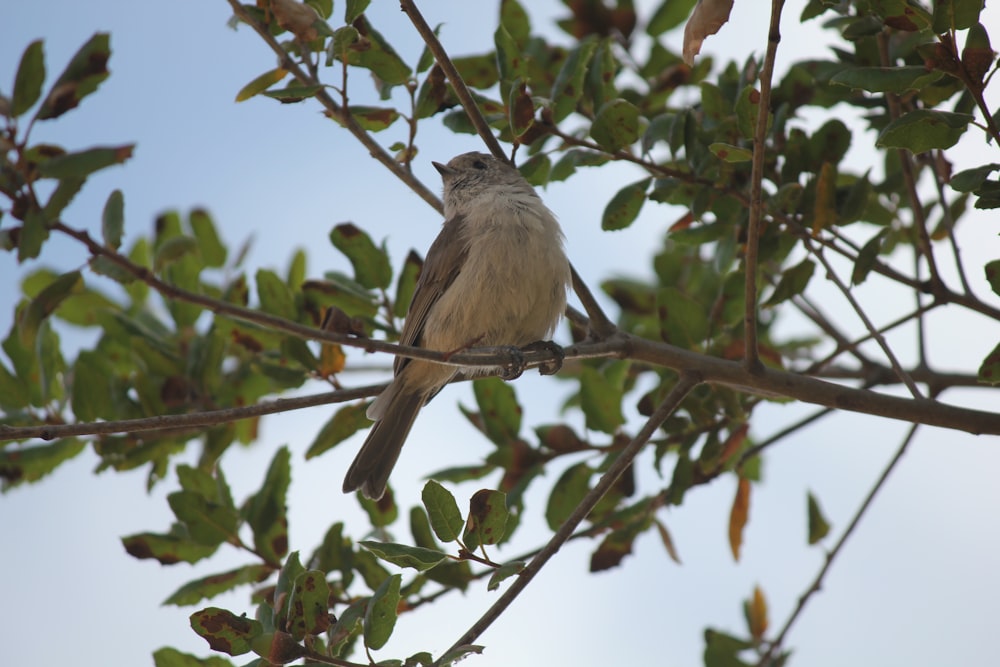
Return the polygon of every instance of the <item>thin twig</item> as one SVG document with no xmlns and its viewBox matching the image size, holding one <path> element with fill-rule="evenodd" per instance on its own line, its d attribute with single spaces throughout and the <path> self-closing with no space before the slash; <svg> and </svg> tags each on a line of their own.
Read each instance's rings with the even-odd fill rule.
<svg viewBox="0 0 1000 667">
<path fill-rule="evenodd" d="M 263 401 L 253 405 L 183 414 L 161 415 L 151 417 L 111 421 L 14 427 L 0 424 L 0 441 L 36 438 L 45 440 L 85 435 L 107 435 L 119 433 L 132 433 L 182 428 L 207 427 L 270 414 L 349 401 L 376 395 L 385 388 L 386 384 L 380 384 L 339 390 L 306 396 Z"/>
<path fill-rule="evenodd" d="M 899 448 L 884 470 L 832 550 L 827 556 L 823 565 L 814 580 L 806 591 L 799 599 L 795 608 L 774 640 L 770 642 L 770 646 L 758 663 L 758 667 L 771 664 L 771 660 L 775 652 L 780 649 L 787 634 L 803 610 L 809 599 L 821 589 L 824 578 L 843 547 L 858 525 L 879 491 L 884 485 L 890 474 L 901 459 L 920 425 L 913 424 Z"/>
<path fill-rule="evenodd" d="M 826 258 L 821 248 L 816 248 L 809 238 L 804 238 L 803 241 L 808 249 L 823 265 L 826 271 L 827 278 L 833 282 L 843 294 L 876 342 L 882 349 L 887 359 L 897 375 L 914 397 L 919 399 L 924 397 L 907 372 L 900 364 L 895 354 L 888 345 L 884 337 L 870 320 L 847 286 L 843 283 L 832 266 Z"/>
<path fill-rule="evenodd" d="M 408 16 L 451 84 L 467 115 L 481 138 L 494 156 L 506 162 L 510 162 L 479 109 L 467 86 L 457 70 L 448 54 L 412 0 L 401 0 L 400 4 L 403 12 Z"/>
<path fill-rule="evenodd" d="M 780 20 L 784 0 L 772 0 L 768 41 L 760 79 L 760 94 L 753 140 L 753 150 L 751 170 L 750 204 L 747 240 L 744 263 L 745 268 L 744 355 L 743 364 L 748 371 L 755 371 L 763 367 L 759 359 L 757 328 L 758 305 L 757 300 L 757 276 L 759 239 L 763 216 L 763 182 L 772 80 L 777 49 L 780 39 Z"/>
<path fill-rule="evenodd" d="M 790 435 L 805 427 L 821 418 L 827 416 L 835 411 L 831 408 L 824 408 L 813 413 L 788 426 L 775 434 L 755 445 L 742 454 L 739 462 L 736 467 L 738 469 L 747 461 L 755 456 L 759 455 L 763 450 Z"/>
<path fill-rule="evenodd" d="M 659 427 L 677 408 L 690 391 L 702 381 L 696 372 L 682 373 L 678 381 L 644 425 L 640 431 L 577 506 L 572 513 L 560 526 L 548 543 L 528 564 L 513 583 L 475 624 L 453 644 L 451 651 L 474 642 L 512 603 L 541 569 L 571 536 L 577 527 L 587 516 L 628 467 Z"/>
<path fill-rule="evenodd" d="M 918 239 L 917 246 L 927 262 L 931 282 L 935 295 L 944 288 L 934 255 L 921 200 L 917 190 L 912 153 L 906 149 L 900 148 L 896 150 L 901 166 L 901 170 Z M 892 66 L 888 48 L 888 31 L 891 29 L 887 27 L 876 35 L 881 66 L 887 68 Z M 896 120 L 902 116 L 902 110 L 898 95 L 888 91 L 885 96 L 890 118 Z"/>
<path fill-rule="evenodd" d="M 315 94 L 315 98 L 322 104 L 330 116 L 342 124 L 368 150 L 369 154 L 389 170 L 415 193 L 439 212 L 444 210 L 439 198 L 408 170 L 399 163 L 358 124 L 348 109 L 340 106 L 323 87 Z M 301 84 L 309 86 L 322 85 L 319 81 L 304 71 L 271 34 L 268 28 L 255 20 L 243 7 L 238 0 L 227 0 L 233 11 L 235 16 L 252 28 L 279 58 L 282 67 L 293 75 Z"/>
</svg>

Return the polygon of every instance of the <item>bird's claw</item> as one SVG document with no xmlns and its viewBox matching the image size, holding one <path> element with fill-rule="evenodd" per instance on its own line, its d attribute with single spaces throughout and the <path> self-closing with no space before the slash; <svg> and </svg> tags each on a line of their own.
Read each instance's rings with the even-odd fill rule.
<svg viewBox="0 0 1000 667">
<path fill-rule="evenodd" d="M 525 370 L 526 364 L 525 358 L 523 352 L 518 348 L 514 346 L 505 347 L 505 350 L 510 356 L 510 360 L 501 367 L 501 378 L 506 381 L 511 381 L 521 376 Z"/>
<path fill-rule="evenodd" d="M 524 347 L 523 350 L 528 351 L 541 351 L 550 353 L 555 357 L 553 360 L 542 362 L 538 367 L 540 375 L 551 375 L 557 373 L 562 368 L 565 355 L 564 349 L 559 345 L 551 341 L 540 340 L 532 343 Z"/>
</svg>

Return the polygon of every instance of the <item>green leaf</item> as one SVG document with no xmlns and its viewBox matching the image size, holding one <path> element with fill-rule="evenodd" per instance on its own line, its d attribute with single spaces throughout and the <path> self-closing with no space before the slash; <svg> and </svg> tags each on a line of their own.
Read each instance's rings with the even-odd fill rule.
<svg viewBox="0 0 1000 667">
<path fill-rule="evenodd" d="M 63 210 L 68 206 L 82 187 L 86 178 L 78 177 L 68 177 L 59 180 L 57 187 L 50 197 L 41 214 L 48 225 L 59 220 Z"/>
<path fill-rule="evenodd" d="M 83 422 L 92 422 L 101 419 L 113 419 L 117 416 L 115 398 L 111 382 L 112 372 L 105 354 L 96 351 L 82 350 L 73 364 L 71 391 L 71 398 L 74 414 L 77 420 Z"/>
<path fill-rule="evenodd" d="M 421 547 L 386 542 L 362 541 L 358 543 L 381 559 L 402 567 L 414 568 L 419 571 L 425 571 L 444 561 L 448 556 L 444 553 L 437 550 Z"/>
<path fill-rule="evenodd" d="M 815 263 L 807 258 L 798 264 L 786 270 L 768 300 L 762 306 L 767 307 L 773 307 L 803 292 L 812 276 L 815 269 Z"/>
<path fill-rule="evenodd" d="M 668 286 L 657 291 L 657 313 L 659 321 L 661 339 L 673 345 L 687 349 L 697 349 L 704 343 L 709 331 L 708 308 L 682 292 L 677 287 Z"/>
<path fill-rule="evenodd" d="M 243 566 L 229 571 L 203 577 L 184 584 L 166 599 L 163 604 L 168 604 L 178 606 L 186 606 L 195 604 L 203 599 L 208 599 L 241 585 L 261 582 L 274 571 L 269 566 L 256 564 Z"/>
<path fill-rule="evenodd" d="M 232 508 L 210 500 L 199 493 L 191 491 L 178 491 L 168 495 L 168 503 L 179 521 L 185 525 L 192 539 L 199 544 L 214 547 L 224 542 L 236 540 L 239 517 Z"/>
<path fill-rule="evenodd" d="M 18 261 L 23 263 L 26 259 L 32 259 L 38 256 L 42 245 L 49 235 L 49 231 L 42 213 L 35 208 L 30 208 L 25 216 L 18 242 Z"/>
<path fill-rule="evenodd" d="M 575 110 L 576 106 L 584 91 L 584 83 L 591 58 L 599 43 L 597 39 L 591 36 L 581 41 L 576 48 L 569 53 L 553 84 L 551 93 L 552 107 L 553 122 L 559 123 Z"/>
<path fill-rule="evenodd" d="M 980 382 L 996 385 L 1000 384 L 1000 344 L 998 344 L 984 359 L 978 371 L 978 378 Z"/>
<path fill-rule="evenodd" d="M 109 196 L 105 204 L 102 214 L 102 234 L 105 246 L 114 250 L 120 247 L 122 238 L 124 222 L 124 200 L 122 190 L 115 189 Z"/>
<path fill-rule="evenodd" d="M 158 272 L 162 271 L 170 265 L 198 251 L 197 239 L 189 236 L 176 236 L 165 240 L 159 244 L 156 250 L 154 258 L 154 269 Z"/>
<path fill-rule="evenodd" d="M 366 232 L 350 223 L 342 223 L 333 228 L 330 234 L 332 244 L 350 260 L 355 272 L 355 278 L 360 285 L 369 289 L 389 287 L 392 276 L 392 270 L 386 251 L 377 247 Z"/>
<path fill-rule="evenodd" d="M 586 463 L 581 462 L 566 469 L 557 481 L 549 497 L 545 513 L 545 518 L 550 529 L 554 531 L 559 529 L 562 524 L 579 505 L 584 496 L 590 491 L 590 481 L 593 471 Z"/>
<path fill-rule="evenodd" d="M 407 82 L 411 74 L 411 70 L 379 32 L 375 30 L 365 16 L 361 15 L 353 22 L 353 26 L 361 36 L 367 39 L 364 50 L 348 49 L 348 64 L 367 68 L 387 86 L 401 85 Z M 339 51 L 333 55 L 340 56 Z"/>
<path fill-rule="evenodd" d="M 392 633 L 397 619 L 397 609 L 400 598 L 401 575 L 396 574 L 389 577 L 382 583 L 368 602 L 363 622 L 365 646 L 371 649 L 379 649 L 385 645 Z"/>
<path fill-rule="evenodd" d="M 227 610 L 215 607 L 210 607 L 201 610 L 191 615 L 190 622 L 192 629 L 206 640 L 211 649 L 234 656 L 241 655 L 250 651 L 252 639 L 262 634 L 263 630 L 261 623 L 245 616 L 238 616 Z"/>
<path fill-rule="evenodd" d="M 830 531 L 830 525 L 824 516 L 818 502 L 812 492 L 808 492 L 807 496 L 808 514 L 808 544 L 811 545 L 815 544 L 824 538 Z"/>
<path fill-rule="evenodd" d="M 533 186 L 543 186 L 548 183 L 551 166 L 551 160 L 547 154 L 543 153 L 538 153 L 519 165 L 519 170 L 522 176 Z"/>
<path fill-rule="evenodd" d="M 422 501 L 430 521 L 431 527 L 438 538 L 447 543 L 457 540 L 462 531 L 463 521 L 456 501 L 453 495 L 439 483 L 432 479 L 427 482 L 422 491 Z"/>
<path fill-rule="evenodd" d="M 284 68 L 279 67 L 263 73 L 244 86 L 237 94 L 235 100 L 237 102 L 241 102 L 251 98 L 283 80 L 288 73 Z"/>
<path fill-rule="evenodd" d="M 120 538 L 127 553 L 138 559 L 154 559 L 164 565 L 169 565 L 181 562 L 195 563 L 215 553 L 217 547 L 198 544 L 186 535 L 170 533 L 164 534 L 145 532 Z M 178 532 L 182 533 L 183 529 L 177 524 Z"/>
<path fill-rule="evenodd" d="M 86 443 L 76 438 L 64 438 L 50 444 L 26 447 L 10 445 L 0 450 L 0 489 L 4 490 L 25 482 L 34 482 L 49 474 L 63 462 L 75 457 L 83 451 Z"/>
<path fill-rule="evenodd" d="M 581 385 L 580 394 L 581 406 L 585 415 L 587 428 L 611 434 L 625 421 L 621 409 L 621 403 L 623 395 L 623 376 L 616 370 L 625 365 L 612 363 L 605 367 L 603 372 L 589 365 L 582 367 L 580 381 Z"/>
<path fill-rule="evenodd" d="M 506 579 L 512 576 L 517 575 L 524 570 L 526 563 L 523 561 L 513 561 L 502 564 L 499 568 L 495 569 L 488 582 L 487 590 L 492 591 L 498 589 L 500 584 Z"/>
<path fill-rule="evenodd" d="M 266 560 L 272 563 L 280 562 L 288 550 L 288 525 L 286 513 L 286 497 L 290 479 L 290 453 L 287 447 L 283 446 L 275 453 L 261 488 L 249 501 L 246 508 L 246 518 L 253 531 L 254 543 L 258 553 Z"/>
<path fill-rule="evenodd" d="M 165 647 L 157 650 L 153 653 L 154 663 L 154 667 L 232 667 L 232 663 L 226 659 L 216 656 L 212 656 L 205 658 L 199 658 L 190 654 L 180 652 L 175 648 Z"/>
<path fill-rule="evenodd" d="M 883 67 L 856 67 L 843 69 L 830 78 L 829 82 L 852 88 L 878 93 L 892 92 L 897 93 L 902 93 L 909 90 L 920 90 L 938 80 L 942 75 L 941 71 L 929 70 L 920 64 L 919 66 Z"/>
<path fill-rule="evenodd" d="M 655 37 L 678 26 L 687 19 L 696 3 L 696 0 L 664 0 L 650 18 L 646 30 L 650 36 Z"/>
<path fill-rule="evenodd" d="M 651 182 L 650 177 L 626 186 L 617 192 L 605 207 L 602 217 L 602 229 L 606 231 L 612 231 L 624 229 L 631 225 L 637 217 L 646 199 L 646 192 Z"/>
<path fill-rule="evenodd" d="M 30 43 L 23 53 L 17 71 L 10 106 L 10 115 L 15 118 L 21 115 L 31 108 L 37 101 L 40 95 L 45 76 L 44 49 L 42 40 L 37 40 Z"/>
<path fill-rule="evenodd" d="M 749 149 L 722 142 L 715 142 L 708 146 L 709 150 L 718 158 L 730 163 L 746 162 L 752 159 L 753 151 Z"/>
<path fill-rule="evenodd" d="M 1000 170 L 1000 163 L 991 163 L 982 166 L 961 171 L 951 177 L 950 186 L 955 190 L 959 192 L 973 192 L 979 189 L 990 175 L 995 171 Z"/>
<path fill-rule="evenodd" d="M 887 228 L 882 230 L 869 240 L 860 250 L 852 272 L 851 281 L 853 285 L 860 285 L 866 280 L 867 276 L 874 267 L 876 263 L 878 256 L 881 251 L 884 241 L 888 234 L 889 229 Z"/>
<path fill-rule="evenodd" d="M 632 103 L 620 98 L 604 104 L 598 111 L 590 130 L 591 137 L 603 148 L 609 151 L 616 151 L 637 141 L 641 133 L 639 109 Z"/>
<path fill-rule="evenodd" d="M 110 56 L 109 37 L 108 33 L 96 33 L 73 57 L 65 70 L 51 87 L 36 116 L 40 120 L 53 119 L 78 106 L 82 99 L 96 90 L 100 84 L 109 76 L 107 62 Z"/>
<path fill-rule="evenodd" d="M 516 0 L 501 0 L 500 11 L 500 22 L 517 44 L 522 45 L 530 36 L 531 29 L 529 17 L 521 4 Z"/>
<path fill-rule="evenodd" d="M 345 7 L 345 24 L 352 24 L 367 8 L 370 4 L 370 0 L 347 0 Z"/>
<path fill-rule="evenodd" d="M 296 85 L 292 84 L 280 89 L 265 90 L 259 94 L 266 97 L 277 100 L 283 103 L 296 103 L 315 96 L 319 92 L 324 89 L 322 85 Z"/>
<path fill-rule="evenodd" d="M 954 30 L 966 30 L 979 21 L 979 16 L 984 6 L 984 0 L 934 0 L 933 7 L 932 30 L 938 34 L 944 34 Z"/>
<path fill-rule="evenodd" d="M 411 250 L 408 254 L 403 266 L 398 275 L 395 298 L 393 302 L 393 314 L 400 318 L 404 317 L 408 311 L 420 272 L 424 262 L 417 253 Z"/>
<path fill-rule="evenodd" d="M 33 346 L 42 322 L 51 315 L 64 300 L 73 294 L 78 294 L 84 291 L 84 283 L 80 271 L 73 271 L 60 276 L 42 290 L 20 313 L 17 322 L 18 332 L 21 343 L 29 349 Z"/>
<path fill-rule="evenodd" d="M 499 445 L 507 444 L 517 439 L 521 424 L 522 409 L 517 401 L 514 389 L 511 385 L 496 377 L 476 379 L 473 384 L 473 388 L 482 419 L 484 431 L 491 441 Z"/>
<path fill-rule="evenodd" d="M 747 85 L 741 91 L 734 108 L 737 118 L 737 124 L 741 134 L 745 139 L 752 140 L 755 134 L 759 112 L 760 92 L 752 85 Z M 769 130 L 773 121 L 773 115 L 769 111 L 767 129 Z"/>
<path fill-rule="evenodd" d="M 326 631 L 330 626 L 329 606 L 330 588 L 324 573 L 318 570 L 309 570 L 301 573 L 296 577 L 288 605 L 288 614 L 285 625 L 286 629 L 296 641 L 301 641 L 306 635 L 317 635 Z"/>
<path fill-rule="evenodd" d="M 348 404 L 341 407 L 334 414 L 324 425 L 306 452 L 305 456 L 307 460 L 320 455 L 351 436 L 360 430 L 370 426 L 373 422 L 365 415 L 369 403 L 363 401 L 362 403 Z"/>
<path fill-rule="evenodd" d="M 357 105 L 348 107 L 348 111 L 361 128 L 367 131 L 376 132 L 386 129 L 392 125 L 400 116 L 399 112 L 393 108 L 366 106 Z"/>
<path fill-rule="evenodd" d="M 60 179 L 85 178 L 94 172 L 107 167 L 123 163 L 132 157 L 135 143 L 111 147 L 98 147 L 74 153 L 68 153 L 46 160 L 38 165 L 39 172 L 43 177 Z"/>
<path fill-rule="evenodd" d="M 919 109 L 910 112 L 895 120 L 885 127 L 878 138 L 876 145 L 881 148 L 905 148 L 916 154 L 935 149 L 946 149 L 956 144 L 969 125 L 974 119 L 972 115 L 924 109 Z"/>
<path fill-rule="evenodd" d="M 489 545 L 499 543 L 504 537 L 509 514 L 506 503 L 506 494 L 499 491 L 483 489 L 475 493 L 470 499 L 470 509 L 463 537 L 463 541 L 470 550 L 474 549 L 481 545 Z"/>
<path fill-rule="evenodd" d="M 744 640 L 710 629 L 705 630 L 705 647 L 703 658 L 705 667 L 750 667 L 750 664 L 738 659 L 738 653 L 754 647 L 754 643 Z"/>
<path fill-rule="evenodd" d="M 287 284 L 275 272 L 265 269 L 259 269 L 256 274 L 256 284 L 262 310 L 274 315 L 293 321 L 297 319 L 297 311 L 293 294 Z"/>
<path fill-rule="evenodd" d="M 995 294 L 1000 295 L 1000 260 L 994 260 L 987 263 L 984 268 L 986 278 Z"/>
<path fill-rule="evenodd" d="M 206 267 L 217 268 L 222 267 L 225 263 L 227 255 L 227 250 L 220 239 L 213 221 L 209 213 L 203 209 L 193 209 L 189 216 L 189 223 L 198 247 L 199 253 Z"/>
</svg>

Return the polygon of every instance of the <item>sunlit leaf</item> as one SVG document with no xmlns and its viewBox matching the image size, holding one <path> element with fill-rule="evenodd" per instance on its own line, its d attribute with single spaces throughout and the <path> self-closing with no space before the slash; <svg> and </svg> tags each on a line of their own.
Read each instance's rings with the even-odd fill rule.
<svg viewBox="0 0 1000 667">
<path fill-rule="evenodd" d="M 109 75 L 106 63 L 110 57 L 109 37 L 108 33 L 97 33 L 87 41 L 73 57 L 63 72 L 53 85 L 44 100 L 37 114 L 39 120 L 53 119 L 78 106 L 84 97 L 94 92 Z"/>
<path fill-rule="evenodd" d="M 244 86 L 237 94 L 235 100 L 237 102 L 245 101 L 256 95 L 261 93 L 282 80 L 289 73 L 283 68 L 279 67 L 263 73 Z"/>
</svg>

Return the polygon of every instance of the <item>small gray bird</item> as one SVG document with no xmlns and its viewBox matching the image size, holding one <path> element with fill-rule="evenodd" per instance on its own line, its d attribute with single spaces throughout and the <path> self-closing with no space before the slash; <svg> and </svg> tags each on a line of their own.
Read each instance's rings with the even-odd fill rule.
<svg viewBox="0 0 1000 667">
<path fill-rule="evenodd" d="M 571 279 L 569 263 L 563 249 L 564 236 L 556 220 L 532 187 L 514 167 L 486 154 L 472 152 L 457 156 L 447 164 L 432 163 L 442 176 L 445 223 L 428 251 L 400 337 L 400 344 L 448 352 L 475 346 L 522 346 L 549 338 L 565 309 L 567 289 Z M 394 379 L 369 407 L 366 415 L 376 422 L 348 471 L 343 486 L 344 493 L 360 489 L 367 498 L 379 500 L 418 412 L 441 388 L 463 370 L 467 375 L 488 372 L 490 368 L 462 368 L 397 356 L 394 365 Z"/>
</svg>

